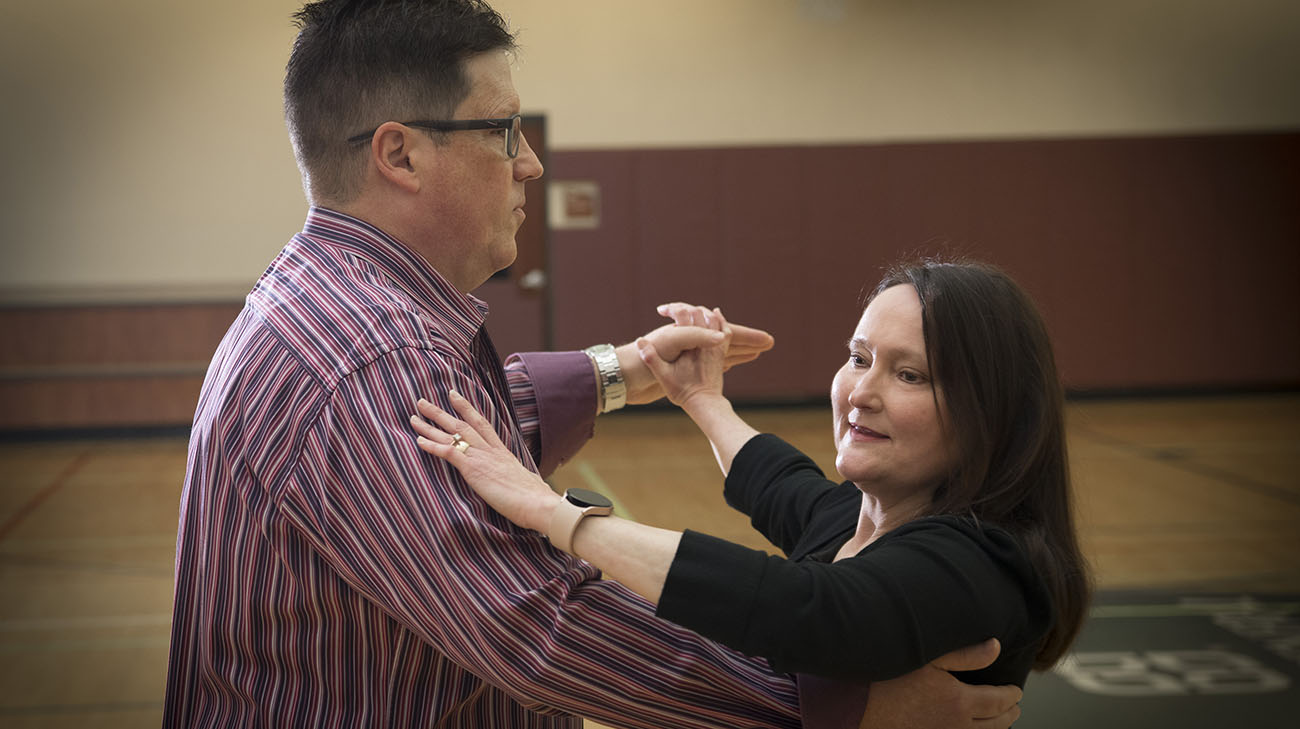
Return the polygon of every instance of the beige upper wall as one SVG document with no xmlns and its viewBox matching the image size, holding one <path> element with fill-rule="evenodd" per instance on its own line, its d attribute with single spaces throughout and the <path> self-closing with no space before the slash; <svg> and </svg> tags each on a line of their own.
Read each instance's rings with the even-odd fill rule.
<svg viewBox="0 0 1300 729">
<path fill-rule="evenodd" d="M 515 80 L 527 104 L 548 113 L 548 134 L 556 147 L 695 145 L 1134 134 L 1297 127 L 1300 117 L 1300 4 L 1292 0 L 614 0 L 497 0 L 495 4 L 521 32 L 522 53 Z"/>
<path fill-rule="evenodd" d="M 981 0 L 495 0 L 522 36 L 516 78 L 526 110 L 547 114 L 551 149 L 1149 134 L 1300 128 L 1300 4 L 1290 0 Z M 10 297 L 62 291 L 137 289 L 168 297 L 242 292 L 301 223 L 305 205 L 281 119 L 280 86 L 298 0 L 228 0 L 218 3 L 166 0 L 50 0 L 0 6 L 0 89 L 7 109 L 0 117 L 0 241 L 3 245 L 0 291 Z"/>
<path fill-rule="evenodd" d="M 9 298 L 67 290 L 141 288 L 148 294 L 181 299 L 212 292 L 227 297 L 247 289 L 285 241 L 300 227 L 305 203 L 284 128 L 279 92 L 287 50 L 294 36 L 289 17 L 295 2 L 263 0 L 113 0 L 46 0 L 40 3 L 9 2 L 0 9 L 0 52 L 3 98 L 10 102 L 0 121 L 4 160 L 0 228 L 4 262 L 0 269 L 0 291 L 17 292 Z"/>
</svg>

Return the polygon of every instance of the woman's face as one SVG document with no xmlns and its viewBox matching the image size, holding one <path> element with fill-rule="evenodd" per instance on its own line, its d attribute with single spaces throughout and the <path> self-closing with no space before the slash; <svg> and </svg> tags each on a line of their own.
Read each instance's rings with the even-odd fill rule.
<svg viewBox="0 0 1300 729">
<path fill-rule="evenodd" d="M 941 416 L 942 391 L 932 385 L 922 326 L 922 308 L 914 286 L 898 284 L 880 293 L 865 310 L 849 342 L 847 361 L 834 377 L 831 392 L 837 453 L 836 465 L 841 475 L 873 495 L 883 496 L 889 492 L 901 497 L 921 490 L 932 490 L 948 471 L 952 459 L 949 439 L 943 430 Z"/>
</svg>

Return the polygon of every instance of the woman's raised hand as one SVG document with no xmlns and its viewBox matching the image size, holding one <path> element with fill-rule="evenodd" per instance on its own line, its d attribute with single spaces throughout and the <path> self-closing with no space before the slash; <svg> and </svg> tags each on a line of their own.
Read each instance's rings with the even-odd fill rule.
<svg viewBox="0 0 1300 729">
<path fill-rule="evenodd" d="M 662 358 L 654 345 L 642 337 L 636 341 L 639 356 L 663 389 L 669 400 L 680 407 L 686 408 L 689 403 L 702 397 L 722 397 L 723 373 L 727 366 L 727 354 L 733 335 L 732 329 L 719 309 L 709 309 L 681 304 L 670 304 L 660 307 L 660 313 L 673 319 L 677 326 L 695 326 L 721 331 L 724 336 L 715 344 L 683 352 L 671 362 Z"/>
<path fill-rule="evenodd" d="M 726 355 L 723 368 L 724 372 L 736 365 L 752 361 L 774 346 L 775 340 L 768 332 L 732 322 L 726 322 L 731 332 L 730 341 L 726 348 Z M 698 321 L 703 325 L 714 317 L 714 310 L 682 302 L 672 302 L 658 306 L 657 311 L 660 315 L 672 319 L 675 326 L 692 326 Z M 696 346 L 674 347 L 670 336 L 659 336 L 671 331 L 672 327 L 664 327 L 647 334 L 662 358 L 673 362 L 681 352 Z"/>
<path fill-rule="evenodd" d="M 465 398 L 451 390 L 449 397 L 460 419 L 422 398 L 417 404 L 418 412 L 433 424 L 416 415 L 411 415 L 410 424 L 418 435 L 417 444 L 421 449 L 446 461 L 459 470 L 466 482 L 494 509 L 518 526 L 545 532 L 560 497 L 538 475 L 528 470 L 500 440 L 492 426 Z"/>
</svg>

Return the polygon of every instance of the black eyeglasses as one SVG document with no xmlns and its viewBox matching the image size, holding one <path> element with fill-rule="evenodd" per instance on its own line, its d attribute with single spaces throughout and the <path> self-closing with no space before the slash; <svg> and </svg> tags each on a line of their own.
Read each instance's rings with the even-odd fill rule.
<svg viewBox="0 0 1300 729">
<path fill-rule="evenodd" d="M 401 122 L 407 126 L 443 132 L 471 130 L 504 130 L 506 152 L 509 158 L 513 159 L 517 157 L 522 137 L 521 118 L 520 113 L 504 118 L 453 120 L 424 120 Z M 357 143 L 369 140 L 374 135 L 378 127 L 348 138 L 347 143 Z"/>
</svg>

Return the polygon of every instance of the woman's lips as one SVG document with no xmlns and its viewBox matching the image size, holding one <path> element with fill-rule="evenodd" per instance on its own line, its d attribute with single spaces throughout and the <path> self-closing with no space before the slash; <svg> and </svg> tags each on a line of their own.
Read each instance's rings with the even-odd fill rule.
<svg viewBox="0 0 1300 729">
<path fill-rule="evenodd" d="M 849 423 L 850 430 L 853 432 L 855 439 L 864 439 L 875 440 L 888 439 L 888 436 L 880 433 L 864 426 L 853 423 Z"/>
</svg>

